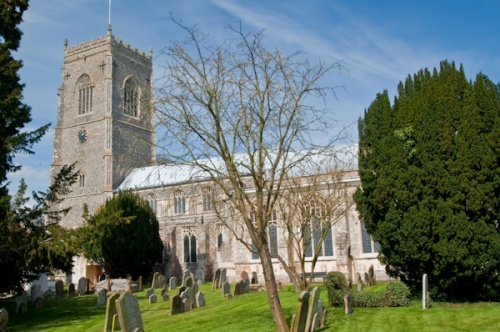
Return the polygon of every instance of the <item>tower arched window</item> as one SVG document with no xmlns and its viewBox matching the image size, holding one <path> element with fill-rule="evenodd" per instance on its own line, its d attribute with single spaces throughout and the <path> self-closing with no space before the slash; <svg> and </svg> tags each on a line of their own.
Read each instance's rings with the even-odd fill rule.
<svg viewBox="0 0 500 332">
<path fill-rule="evenodd" d="M 139 90 L 136 84 L 132 78 L 126 80 L 124 87 L 124 100 L 123 104 L 124 110 L 124 114 L 133 117 L 137 117 L 138 113 L 139 95 Z"/>
<path fill-rule="evenodd" d="M 91 79 L 89 75 L 83 74 L 79 79 L 77 84 L 78 94 L 78 115 L 82 115 L 84 114 L 91 113 L 92 111 L 93 87 L 91 83 Z"/>
<path fill-rule="evenodd" d="M 185 197 L 183 192 L 181 191 L 177 191 L 174 195 L 174 214 L 184 214 L 186 210 L 185 209 Z"/>
</svg>

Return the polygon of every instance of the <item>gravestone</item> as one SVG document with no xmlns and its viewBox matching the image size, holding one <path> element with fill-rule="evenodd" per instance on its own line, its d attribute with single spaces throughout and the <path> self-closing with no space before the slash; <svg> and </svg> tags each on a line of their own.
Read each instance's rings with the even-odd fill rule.
<svg viewBox="0 0 500 332">
<path fill-rule="evenodd" d="M 372 286 L 376 284 L 376 279 L 374 271 L 374 268 L 372 264 L 369 268 L 368 274 L 369 276 L 369 285 Z"/>
<path fill-rule="evenodd" d="M 186 286 L 186 280 L 191 274 L 189 270 L 187 269 L 183 271 L 182 280 L 182 285 Z"/>
<path fill-rule="evenodd" d="M 4 332 L 8 331 L 8 326 L 9 316 L 7 311 L 5 308 L 1 308 L 0 311 L 0 332 Z"/>
<path fill-rule="evenodd" d="M 26 313 L 27 312 L 28 304 L 28 297 L 27 292 L 23 290 L 21 294 L 16 297 L 16 308 L 15 313 L 22 314 Z"/>
<path fill-rule="evenodd" d="M 166 277 L 162 274 L 160 274 L 157 279 L 157 281 L 160 289 L 161 288 L 162 288 L 166 286 Z"/>
<path fill-rule="evenodd" d="M 302 291 L 299 295 L 299 297 L 296 309 L 296 313 L 292 316 L 292 320 L 290 332 L 299 332 L 305 331 L 305 327 L 307 319 L 307 314 L 310 295 L 308 291 Z"/>
<path fill-rule="evenodd" d="M 42 287 L 38 284 L 33 284 L 31 288 L 31 296 L 32 304 L 34 305 L 36 299 L 40 297 L 43 298 L 43 294 L 41 288 Z"/>
<path fill-rule="evenodd" d="M 240 276 L 241 276 L 241 280 L 248 280 L 249 278 L 249 276 L 247 272 L 245 271 L 243 271 Z"/>
<path fill-rule="evenodd" d="M 130 293 L 124 292 L 119 298 L 116 302 L 116 308 L 121 330 L 125 332 L 143 332 L 144 330 L 138 301 L 136 297 Z"/>
<path fill-rule="evenodd" d="M 319 298 L 320 294 L 320 290 L 318 287 L 314 287 L 310 293 L 309 305 L 308 307 L 307 318 L 305 327 L 305 331 L 314 331 L 319 327 L 314 325 L 314 323 L 315 323 L 319 324 L 319 318 L 317 318 L 321 315 L 321 311 L 318 312 L 319 308 L 318 307 Z M 313 322 L 313 321 L 315 317 L 315 322 Z"/>
<path fill-rule="evenodd" d="M 243 293 L 248 293 L 249 291 L 249 287 L 250 283 L 249 279 L 245 279 L 244 281 L 243 279 Z"/>
<path fill-rule="evenodd" d="M 367 272 L 365 272 L 364 275 L 364 281 L 365 285 L 369 286 L 370 285 L 369 280 L 369 276 Z"/>
<path fill-rule="evenodd" d="M 428 302 L 429 297 L 428 294 L 428 278 L 427 274 L 423 274 L 422 283 L 422 308 L 425 309 L 427 308 L 429 303 Z"/>
<path fill-rule="evenodd" d="M 102 306 L 106 305 L 107 295 L 107 290 L 103 288 L 104 289 L 99 290 L 99 292 L 97 294 L 97 306 Z"/>
<path fill-rule="evenodd" d="M 105 319 L 104 332 L 111 332 L 120 329 L 119 322 L 117 315 L 116 305 L 116 301 L 120 297 L 120 293 L 112 293 L 108 298 L 106 304 L 106 312 Z"/>
<path fill-rule="evenodd" d="M 191 306 L 192 307 L 196 307 L 195 294 L 196 294 L 193 289 L 192 287 L 187 287 L 185 291 L 184 290 L 184 294 L 186 294 Z"/>
<path fill-rule="evenodd" d="M 185 298 L 182 301 L 182 308 L 183 312 L 189 312 L 191 309 L 191 302 L 190 304 L 189 299 Z"/>
<path fill-rule="evenodd" d="M 168 294 L 164 294 L 162 297 L 163 302 L 168 302 L 169 300 L 169 295 Z"/>
<path fill-rule="evenodd" d="M 174 276 L 170 278 L 169 283 L 169 289 L 171 290 L 175 290 L 177 286 L 177 278 Z"/>
<path fill-rule="evenodd" d="M 225 297 L 226 295 L 230 295 L 230 284 L 226 281 L 225 281 L 222 288 L 222 296 Z"/>
<path fill-rule="evenodd" d="M 350 294 L 348 294 L 344 296 L 344 303 L 345 313 L 346 315 L 350 315 L 352 312 L 352 298 Z"/>
<path fill-rule="evenodd" d="M 39 296 L 39 297 L 36 298 L 33 304 L 34 307 L 38 309 L 38 308 L 42 308 L 44 304 L 44 298 Z"/>
<path fill-rule="evenodd" d="M 78 285 L 77 290 L 78 295 L 80 296 L 85 294 L 87 289 L 87 280 L 85 277 L 81 277 L 78 281 Z"/>
<path fill-rule="evenodd" d="M 152 281 L 152 285 L 151 288 L 159 288 L 159 282 L 158 277 L 160 274 L 159 272 L 155 272 L 153 275 Z"/>
<path fill-rule="evenodd" d="M 224 283 L 227 279 L 226 278 L 226 269 L 222 269 L 220 274 L 219 287 L 222 287 Z"/>
<path fill-rule="evenodd" d="M 199 292 L 197 292 L 196 295 L 196 306 L 200 308 L 205 306 L 206 304 L 205 298 L 203 293 Z"/>
<path fill-rule="evenodd" d="M 58 300 L 62 300 L 64 297 L 64 285 L 62 280 L 58 280 L 55 282 L 55 286 L 56 298 Z"/>
<path fill-rule="evenodd" d="M 199 290 L 198 284 L 196 283 L 194 283 L 193 288 L 192 286 L 193 292 L 195 295 Z"/>
<path fill-rule="evenodd" d="M 154 290 L 153 288 L 149 288 L 146 293 L 146 298 L 148 298 L 152 295 L 154 294 Z"/>
<path fill-rule="evenodd" d="M 73 298 L 75 295 L 75 285 L 72 283 L 71 282 L 68 286 L 68 298 Z"/>
<path fill-rule="evenodd" d="M 252 272 L 251 284 L 258 284 L 258 277 L 256 272 L 254 272 L 256 271 Z"/>
<path fill-rule="evenodd" d="M 243 287 L 242 283 L 245 281 L 241 280 L 240 282 L 236 283 L 234 291 L 234 296 L 237 296 L 243 294 L 242 291 L 242 285 Z"/>
<path fill-rule="evenodd" d="M 179 293 L 179 295 L 185 291 L 187 287 L 185 285 L 181 285 L 183 286 L 179 287 L 178 295 Z"/>
<path fill-rule="evenodd" d="M 160 290 L 160 296 L 162 296 L 166 294 L 166 292 L 167 292 L 165 287 L 162 287 Z"/>
<path fill-rule="evenodd" d="M 183 312 L 182 309 L 182 300 L 180 296 L 181 295 L 176 295 L 172 296 L 170 304 L 170 315 L 178 314 Z"/>
<path fill-rule="evenodd" d="M 52 291 L 49 289 L 47 289 L 43 294 L 44 301 L 46 302 L 50 300 L 51 300 L 52 296 Z"/>
<path fill-rule="evenodd" d="M 189 276 L 189 277 L 186 278 L 184 285 L 187 287 L 192 287 L 193 285 L 193 278 Z"/>
<path fill-rule="evenodd" d="M 212 289 L 216 289 L 219 288 L 219 283 L 221 271 L 220 269 L 217 269 L 215 273 L 214 279 L 213 282 Z"/>
<path fill-rule="evenodd" d="M 157 303 L 157 296 L 154 294 L 153 294 L 149 296 L 149 304 Z"/>
</svg>

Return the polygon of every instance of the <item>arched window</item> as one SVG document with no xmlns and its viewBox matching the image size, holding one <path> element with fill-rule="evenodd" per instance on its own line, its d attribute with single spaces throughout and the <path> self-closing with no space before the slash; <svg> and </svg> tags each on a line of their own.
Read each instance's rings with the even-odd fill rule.
<svg viewBox="0 0 500 332">
<path fill-rule="evenodd" d="M 150 206 L 155 214 L 157 213 L 157 200 L 155 195 L 153 194 L 147 196 L 147 200 Z"/>
<path fill-rule="evenodd" d="M 78 115 L 82 115 L 84 114 L 91 113 L 92 111 L 93 88 L 91 84 L 91 79 L 89 75 L 83 74 L 79 79 L 77 83 L 78 95 Z"/>
<path fill-rule="evenodd" d="M 197 261 L 196 237 L 194 235 L 188 236 L 190 235 L 185 235 L 183 240 L 184 250 L 184 262 L 189 263 L 193 263 Z"/>
<path fill-rule="evenodd" d="M 130 116 L 137 117 L 138 113 L 139 95 L 139 90 L 134 80 L 130 78 L 126 80 L 124 87 L 124 100 L 123 104 L 124 110 L 124 114 Z"/>
<path fill-rule="evenodd" d="M 274 209 L 269 216 L 268 224 L 265 230 L 266 235 L 269 246 L 270 253 L 273 255 L 278 253 L 278 236 L 277 225 L 278 217 L 277 213 Z M 253 247 L 252 254 L 252 259 L 259 259 L 259 255 L 257 252 L 257 248 L 254 243 L 252 246 Z M 252 213 L 251 217 L 255 224 L 255 217 Z"/>
<path fill-rule="evenodd" d="M 212 189 L 209 187 L 207 187 L 203 189 L 203 211 L 208 211 L 212 210 L 213 204 L 213 198 Z"/>
<path fill-rule="evenodd" d="M 364 222 L 361 221 L 360 224 L 361 230 L 362 250 L 363 253 L 374 253 L 379 251 L 380 249 L 380 244 L 377 242 L 373 241 L 371 236 L 367 231 L 365 227 Z"/>
<path fill-rule="evenodd" d="M 333 241 L 333 236 L 331 226 L 331 221 L 325 218 L 325 208 L 322 202 L 320 201 L 313 200 L 308 207 L 303 210 L 305 220 L 309 220 L 305 226 L 303 239 L 304 243 L 305 257 L 313 257 L 315 250 L 319 247 L 318 257 L 330 256 L 334 256 Z"/>
<path fill-rule="evenodd" d="M 181 191 L 176 191 L 174 195 L 174 214 L 184 214 L 185 212 L 185 200 L 184 193 Z"/>
</svg>

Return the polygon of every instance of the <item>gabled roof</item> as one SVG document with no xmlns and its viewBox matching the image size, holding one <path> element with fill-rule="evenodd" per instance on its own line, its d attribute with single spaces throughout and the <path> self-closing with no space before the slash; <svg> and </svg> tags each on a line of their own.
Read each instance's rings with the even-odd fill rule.
<svg viewBox="0 0 500 332">
<path fill-rule="evenodd" d="M 171 163 L 133 169 L 116 190 L 134 190 L 172 186 L 190 182 L 205 181 L 210 179 L 209 174 L 194 163 L 175 164 Z M 288 170 L 288 176 L 304 176 L 327 172 L 335 169 L 344 171 L 357 170 L 357 162 L 358 144 L 352 144 L 348 145 L 340 145 L 319 154 L 315 151 L 305 151 L 289 152 L 289 157 L 291 161 L 296 160 L 301 160 Z M 196 163 L 220 170 L 222 174 L 225 167 L 221 158 L 211 158 L 207 159 L 200 159 Z M 247 154 L 237 154 L 235 158 L 239 171 L 243 174 L 248 174 L 249 159 Z"/>
</svg>

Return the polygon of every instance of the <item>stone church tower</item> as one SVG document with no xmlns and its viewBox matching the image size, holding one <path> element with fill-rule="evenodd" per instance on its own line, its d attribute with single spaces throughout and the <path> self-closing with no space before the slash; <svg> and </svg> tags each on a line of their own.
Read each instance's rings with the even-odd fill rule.
<svg viewBox="0 0 500 332">
<path fill-rule="evenodd" d="M 72 192 L 66 196 L 62 207 L 71 206 L 70 214 L 61 221 L 63 226 L 73 228 L 82 225 L 82 207 L 86 203 L 91 214 L 109 198 L 131 169 L 150 165 L 155 163 L 153 112 L 152 99 L 152 53 L 146 54 L 115 38 L 109 28 L 106 35 L 77 46 L 68 47 L 66 40 L 64 46 L 64 61 L 62 69 L 62 83 L 58 92 L 58 116 L 54 134 L 54 151 L 51 166 L 51 178 L 53 178 L 62 165 L 75 164 L 80 173 L 78 180 L 71 188 Z"/>
</svg>

